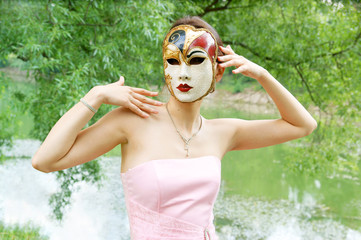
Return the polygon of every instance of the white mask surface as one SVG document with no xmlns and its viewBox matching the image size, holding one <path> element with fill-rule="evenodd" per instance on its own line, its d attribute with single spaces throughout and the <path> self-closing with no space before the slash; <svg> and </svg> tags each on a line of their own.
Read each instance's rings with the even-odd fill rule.
<svg viewBox="0 0 361 240">
<path fill-rule="evenodd" d="M 216 57 L 216 42 L 211 34 L 203 29 L 196 31 L 192 26 L 182 25 L 173 29 L 167 36 L 163 45 L 164 74 L 169 89 L 172 95 L 178 100 L 182 102 L 193 102 L 201 99 L 209 93 L 214 87 L 214 69 Z"/>
<path fill-rule="evenodd" d="M 179 57 L 180 61 L 178 62 L 172 60 L 168 62 L 168 66 L 165 70 L 165 75 L 171 77 L 170 82 L 171 87 L 175 97 L 182 102 L 193 102 L 203 97 L 208 92 L 211 87 L 213 80 L 213 75 L 212 64 L 206 52 L 202 49 L 196 47 L 191 49 L 185 62 L 182 57 Z"/>
</svg>

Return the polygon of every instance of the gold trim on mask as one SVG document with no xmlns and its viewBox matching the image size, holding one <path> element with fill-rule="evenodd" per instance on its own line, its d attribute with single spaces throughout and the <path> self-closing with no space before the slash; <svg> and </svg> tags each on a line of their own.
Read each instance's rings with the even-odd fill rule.
<svg viewBox="0 0 361 240">
<path fill-rule="evenodd" d="M 171 86 L 171 83 L 172 77 L 168 74 L 165 75 L 165 80 L 170 92 L 174 97 L 174 93 L 171 87 L 168 86 Z"/>
<path fill-rule="evenodd" d="M 179 55 L 187 65 L 190 65 L 186 57 L 189 47 L 193 41 L 205 33 L 209 33 L 214 40 L 215 48 L 215 55 L 213 61 L 206 50 L 198 45 L 197 47 L 203 50 L 207 53 L 207 58 L 211 60 L 212 65 L 212 69 L 213 77 L 212 83 L 208 91 L 204 95 L 197 99 L 192 102 L 200 100 L 210 93 L 214 92 L 215 88 L 216 78 L 216 62 L 218 55 L 218 46 L 217 41 L 213 34 L 207 29 L 203 28 L 196 28 L 190 25 L 179 25 L 179 26 L 172 28 L 166 36 L 163 43 L 163 61 L 165 80 L 168 88 L 173 97 L 180 101 L 175 95 L 173 91 L 170 83 L 172 78 L 169 74 L 165 74 L 165 70 L 168 66 L 167 59 L 176 59 L 180 63 Z M 172 37 L 173 42 L 168 41 L 171 35 L 177 30 L 181 30 L 185 31 L 185 39 L 183 47 L 183 52 L 175 45 L 179 40 L 181 38 L 180 34 Z"/>
</svg>

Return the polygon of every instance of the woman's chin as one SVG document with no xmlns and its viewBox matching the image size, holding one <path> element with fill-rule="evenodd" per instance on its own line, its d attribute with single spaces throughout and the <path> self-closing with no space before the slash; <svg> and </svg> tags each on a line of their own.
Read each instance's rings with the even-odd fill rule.
<svg viewBox="0 0 361 240">
<path fill-rule="evenodd" d="M 189 92 L 185 93 L 176 94 L 176 99 L 177 97 L 178 101 L 182 102 L 187 103 L 193 102 L 199 99 L 199 96 L 195 96 L 194 94 L 189 94 L 187 93 Z"/>
</svg>

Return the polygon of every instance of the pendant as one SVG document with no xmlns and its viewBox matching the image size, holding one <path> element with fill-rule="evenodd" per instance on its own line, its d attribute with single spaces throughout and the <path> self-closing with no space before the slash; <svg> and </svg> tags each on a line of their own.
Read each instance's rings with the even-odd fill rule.
<svg viewBox="0 0 361 240">
<path fill-rule="evenodd" d="M 187 153 L 186 152 L 186 157 L 189 157 L 189 143 L 187 142 L 185 142 L 185 146 L 184 149 L 185 149 Z"/>
</svg>

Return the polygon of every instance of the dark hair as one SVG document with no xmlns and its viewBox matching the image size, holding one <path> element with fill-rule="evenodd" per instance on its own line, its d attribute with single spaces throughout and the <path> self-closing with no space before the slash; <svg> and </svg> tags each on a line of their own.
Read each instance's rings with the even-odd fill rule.
<svg viewBox="0 0 361 240">
<path fill-rule="evenodd" d="M 171 29 L 177 26 L 182 25 L 190 25 L 195 27 L 196 28 L 204 28 L 210 31 L 216 39 L 218 46 L 223 46 L 223 43 L 217 31 L 209 24 L 201 18 L 197 16 L 186 16 L 174 22 L 171 28 Z M 220 56 L 224 55 L 222 51 L 219 50 L 221 49 L 217 49 L 218 55 L 219 56 Z"/>
</svg>

